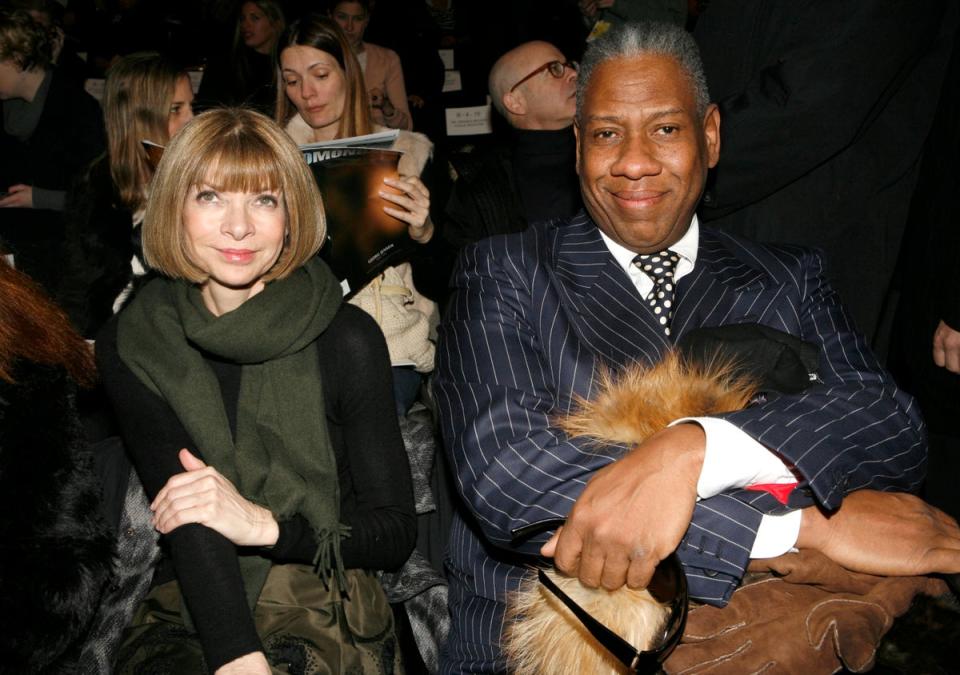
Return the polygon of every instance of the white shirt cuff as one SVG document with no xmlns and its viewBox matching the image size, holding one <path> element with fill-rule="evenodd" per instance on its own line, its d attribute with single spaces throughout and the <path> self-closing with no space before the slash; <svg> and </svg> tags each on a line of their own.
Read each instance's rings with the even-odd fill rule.
<svg viewBox="0 0 960 675">
<path fill-rule="evenodd" d="M 754 544 L 751 550 L 750 559 L 758 559 L 776 557 L 794 549 L 799 535 L 802 514 L 802 510 L 795 510 L 779 515 L 764 515 L 759 526 Z"/>
<path fill-rule="evenodd" d="M 698 498 L 705 499 L 729 490 L 757 484 L 784 483 L 795 483 L 797 479 L 780 458 L 772 451 L 726 420 L 710 417 L 691 417 L 677 420 L 669 426 L 692 421 L 703 428 L 706 440 L 703 465 L 697 486 Z"/>
</svg>

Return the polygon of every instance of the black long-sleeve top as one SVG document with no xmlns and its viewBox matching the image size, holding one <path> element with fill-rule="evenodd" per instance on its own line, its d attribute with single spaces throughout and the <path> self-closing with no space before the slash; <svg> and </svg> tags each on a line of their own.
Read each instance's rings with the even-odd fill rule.
<svg viewBox="0 0 960 675">
<path fill-rule="evenodd" d="M 417 535 L 410 472 L 394 408 L 389 358 L 381 331 L 367 313 L 345 304 L 317 341 L 328 431 L 337 463 L 341 495 L 341 522 L 352 527 L 351 536 L 342 542 L 343 563 L 347 568 L 388 569 L 399 567 L 411 553 Z M 192 524 L 179 527 L 165 537 L 180 587 L 200 637 L 210 672 L 235 658 L 262 649 L 246 600 L 238 563 L 238 548 L 219 533 L 202 525 Z M 97 358 L 101 376 L 114 407 L 126 445 L 149 497 L 153 499 L 170 477 L 184 471 L 177 454 L 182 447 L 201 456 L 169 405 L 142 384 L 120 359 L 117 349 L 117 318 L 106 324 L 97 341 Z M 311 562 L 317 547 L 307 520 L 297 516 L 279 523 L 279 539 L 271 549 L 244 549 L 245 554 L 259 554 L 279 562 Z M 230 426 L 235 431 L 241 366 L 209 358 L 205 360 L 218 379 Z M 297 405 L 296 392 L 290 392 L 289 405 Z"/>
</svg>

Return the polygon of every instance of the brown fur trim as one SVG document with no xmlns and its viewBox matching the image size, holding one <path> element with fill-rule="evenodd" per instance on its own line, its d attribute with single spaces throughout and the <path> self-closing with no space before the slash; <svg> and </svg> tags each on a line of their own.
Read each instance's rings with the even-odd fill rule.
<svg viewBox="0 0 960 675">
<path fill-rule="evenodd" d="M 553 675 L 609 674 L 613 675 L 627 672 L 623 665 L 597 642 L 563 603 L 540 584 L 535 577 L 526 578 L 519 590 L 509 598 L 503 638 L 503 648 L 509 659 L 513 675 L 540 675 L 547 672 Z M 635 590 L 625 587 L 616 591 L 586 588 L 577 580 L 551 570 L 547 572 L 560 588 L 592 615 L 641 650 L 653 648 L 654 636 L 659 635 L 669 612 L 645 590 Z"/>
<path fill-rule="evenodd" d="M 742 409 L 756 393 L 758 385 L 749 379 L 736 376 L 733 362 L 719 359 L 704 365 L 687 363 L 677 352 L 669 352 L 659 363 L 649 366 L 638 364 L 618 374 L 602 367 L 597 374 L 598 394 L 591 400 L 578 399 L 576 410 L 568 416 L 556 419 L 555 423 L 569 435 L 590 437 L 598 443 L 617 443 L 637 445 L 678 418 L 712 415 Z"/>
</svg>

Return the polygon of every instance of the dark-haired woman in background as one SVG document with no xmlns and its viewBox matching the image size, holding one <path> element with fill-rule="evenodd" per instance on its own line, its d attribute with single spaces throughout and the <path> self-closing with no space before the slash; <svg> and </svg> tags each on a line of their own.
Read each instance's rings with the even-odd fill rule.
<svg viewBox="0 0 960 675">
<path fill-rule="evenodd" d="M 332 19 L 314 14 L 292 24 L 280 47 L 281 80 L 278 86 L 277 119 L 298 144 L 363 135 L 386 130 L 373 122 L 360 66 L 344 33 Z M 438 317 L 437 305 L 417 291 L 410 262 L 390 267 L 353 296 L 351 303 L 361 307 L 376 319 L 386 338 L 392 362 L 398 413 L 404 416 L 418 396 L 422 374 L 433 371 L 435 348 L 432 338 Z M 383 207 L 386 212 L 407 224 L 410 238 L 425 245 L 433 237 L 434 227 L 429 215 L 430 192 L 420 178 L 430 159 L 433 147 L 428 138 L 422 134 L 401 130 L 392 148 L 404 152 L 398 163 L 399 178 L 386 183 L 401 194 L 381 194 L 387 202 Z"/>
<path fill-rule="evenodd" d="M 334 4 L 330 14 L 343 31 L 362 69 L 374 123 L 385 127 L 409 130 L 413 128 L 402 67 L 397 53 L 390 49 L 363 41 L 364 33 L 370 20 L 371 4 L 368 0 L 343 0 Z"/>
<path fill-rule="evenodd" d="M 240 5 L 236 21 L 232 46 L 228 54 L 211 56 L 205 69 L 197 96 L 198 108 L 203 109 L 219 105 L 231 105 L 249 107 L 268 115 L 274 113 L 276 82 L 276 50 L 278 41 L 286 25 L 282 8 L 277 0 L 248 0 Z"/>
</svg>

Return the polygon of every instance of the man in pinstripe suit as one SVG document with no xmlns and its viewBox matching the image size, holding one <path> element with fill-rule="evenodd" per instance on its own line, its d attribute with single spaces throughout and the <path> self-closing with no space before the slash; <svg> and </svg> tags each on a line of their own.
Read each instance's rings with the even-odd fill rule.
<svg viewBox="0 0 960 675">
<path fill-rule="evenodd" d="M 819 255 L 804 249 L 758 245 L 698 226 L 695 211 L 708 170 L 719 158 L 719 114 L 708 101 L 702 67 L 691 38 L 679 29 L 647 24 L 612 32 L 591 46 L 581 68 L 577 99 L 578 171 L 586 210 L 568 221 L 539 224 L 520 234 L 488 239 L 465 249 L 453 281 L 454 293 L 442 328 L 436 389 L 445 439 L 466 510 L 453 524 L 448 559 L 453 627 L 444 662 L 444 672 L 498 672 L 505 669 L 498 651 L 504 598 L 538 554 L 553 556 L 558 568 L 595 587 L 645 586 L 657 562 L 677 549 L 695 599 L 723 606 L 752 558 L 779 555 L 795 545 L 817 547 L 849 566 L 890 574 L 900 530 L 875 545 L 857 522 L 857 506 L 882 511 L 872 491 L 911 491 L 921 482 L 926 458 L 922 424 L 912 400 L 898 390 L 857 333 L 823 275 Z M 556 431 L 550 420 L 592 393 L 597 367 L 657 361 L 673 342 L 695 327 L 757 322 L 816 343 L 822 353 L 817 383 L 798 396 L 772 395 L 747 409 L 715 417 L 681 421 L 634 448 L 590 445 Z M 545 544 L 543 538 L 514 546 L 509 533 L 516 527 L 554 517 L 568 517 L 567 524 Z M 866 499 L 853 500 L 843 519 L 826 521 L 815 506 L 834 512 L 849 492 L 865 489 Z M 641 255 L 675 261 L 672 276 L 658 277 Z M 744 488 L 756 484 L 781 484 L 782 489 L 758 492 Z M 927 572 L 930 560 L 900 573 Z M 901 532 L 915 532 L 914 523 L 904 523 Z"/>
</svg>

